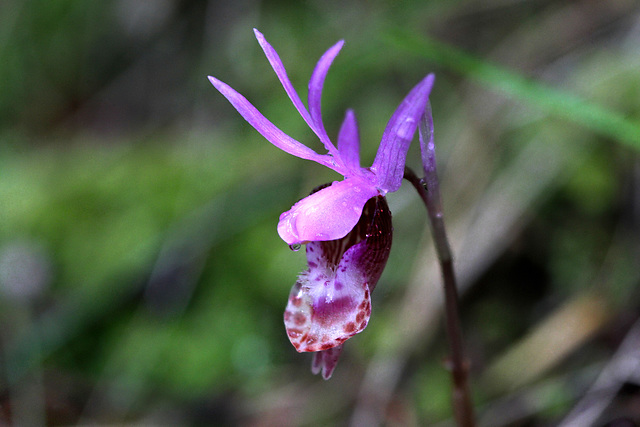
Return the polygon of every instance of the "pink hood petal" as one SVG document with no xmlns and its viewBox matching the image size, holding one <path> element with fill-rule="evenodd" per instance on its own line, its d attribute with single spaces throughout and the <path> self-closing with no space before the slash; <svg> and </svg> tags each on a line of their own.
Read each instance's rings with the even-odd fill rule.
<svg viewBox="0 0 640 427">
<path fill-rule="evenodd" d="M 363 207 L 368 200 L 379 194 L 375 186 L 363 179 L 355 178 L 348 178 L 339 182 L 335 182 L 329 187 L 323 189 L 299 201 L 289 211 L 282 213 L 278 226 L 278 233 L 283 240 L 290 245 L 304 243 L 312 241 L 323 241 L 340 239 L 352 230 L 361 216 Z"/>
</svg>

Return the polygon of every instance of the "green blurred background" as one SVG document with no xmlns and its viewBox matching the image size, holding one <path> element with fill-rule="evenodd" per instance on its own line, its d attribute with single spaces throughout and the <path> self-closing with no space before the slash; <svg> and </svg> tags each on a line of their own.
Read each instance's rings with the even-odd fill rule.
<svg viewBox="0 0 640 427">
<path fill-rule="evenodd" d="M 317 150 L 320 145 L 290 103 L 253 36 L 252 27 L 260 29 L 278 52 L 303 100 L 313 66 L 322 53 L 339 39 L 347 41 L 327 78 L 322 104 L 328 134 L 335 136 L 346 107 L 355 109 L 361 128 L 363 164 L 371 163 L 387 120 L 409 89 L 430 71 L 438 76 L 431 98 L 445 211 L 460 281 L 463 323 L 479 420 L 486 426 L 607 425 L 640 422 L 640 291 L 640 6 L 633 0 L 411 1 L 157 1 L 3 0 L 0 13 L 0 423 L 33 426 L 98 424 L 294 426 L 337 425 L 451 425 L 450 386 L 441 320 L 441 285 L 423 207 L 409 185 L 389 196 L 395 235 L 391 258 L 373 297 L 373 314 L 367 330 L 349 341 L 331 381 L 310 375 L 310 355 L 296 353 L 284 333 L 282 315 L 290 288 L 306 265 L 303 252 L 291 252 L 275 233 L 278 216 L 317 185 L 340 178 L 327 169 L 285 154 L 261 138 L 205 79 L 212 74 L 241 92 L 284 131 Z M 419 153 L 414 143 L 408 163 L 419 170 Z"/>
</svg>

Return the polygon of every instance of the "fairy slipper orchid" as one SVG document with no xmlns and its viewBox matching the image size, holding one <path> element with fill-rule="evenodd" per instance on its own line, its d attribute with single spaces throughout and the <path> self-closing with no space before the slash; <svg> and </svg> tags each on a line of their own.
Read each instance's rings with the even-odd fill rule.
<svg viewBox="0 0 640 427">
<path fill-rule="evenodd" d="M 319 163 L 334 170 L 344 177 L 302 199 L 281 215 L 277 229 L 281 238 L 291 246 L 305 244 L 309 269 L 301 274 L 290 295 L 285 315 L 285 324 L 290 341 L 299 352 L 316 352 L 312 367 L 315 374 L 322 370 L 324 378 L 330 377 L 341 350 L 342 342 L 362 331 L 367 324 L 371 313 L 371 293 L 387 261 L 391 244 L 391 216 L 384 195 L 399 189 L 403 176 L 407 152 L 427 103 L 434 80 L 434 74 L 428 75 L 411 90 L 391 117 L 383 133 L 379 148 L 372 166 L 365 168 L 360 165 L 358 126 L 353 112 L 348 110 L 337 137 L 337 146 L 330 140 L 324 127 L 321 114 L 321 97 L 325 76 L 344 43 L 340 41 L 327 50 L 317 63 L 308 86 L 308 108 L 304 105 L 289 79 L 278 54 L 259 31 L 254 30 L 257 39 L 285 90 L 298 112 L 325 147 L 327 153 L 320 154 L 287 135 L 266 118 L 244 97 L 226 84 L 210 75 L 209 80 L 253 127 L 275 146 L 292 155 Z"/>
</svg>

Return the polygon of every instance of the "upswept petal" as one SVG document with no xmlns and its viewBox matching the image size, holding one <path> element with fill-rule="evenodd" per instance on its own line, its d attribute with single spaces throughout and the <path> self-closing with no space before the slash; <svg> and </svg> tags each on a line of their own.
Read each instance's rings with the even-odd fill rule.
<svg viewBox="0 0 640 427">
<path fill-rule="evenodd" d="M 311 117 L 318 129 L 324 135 L 320 138 L 330 141 L 323 124 L 321 112 L 321 99 L 324 82 L 328 71 L 333 61 L 340 51 L 345 41 L 341 40 L 325 52 L 318 62 L 312 74 L 308 87 L 308 102 L 309 112 Z"/>
<path fill-rule="evenodd" d="M 350 171 L 359 171 L 361 167 L 359 154 L 360 146 L 357 122 L 353 110 L 348 109 L 338 135 L 338 150 L 345 165 Z"/>
<path fill-rule="evenodd" d="M 281 214 L 278 226 L 278 232 L 281 238 L 290 245 L 316 241 L 336 240 L 345 236 L 356 224 L 361 216 L 363 207 L 368 200 L 380 193 L 372 183 L 358 178 L 348 178 L 342 181 L 335 182 L 330 186 L 312 194 L 296 203 L 290 210 Z"/>
<path fill-rule="evenodd" d="M 326 131 L 321 127 L 317 126 L 305 107 L 287 75 L 286 70 L 279 56 L 273 47 L 267 42 L 262 33 L 255 29 L 254 30 L 255 35 L 266 56 L 277 76 L 295 107 L 309 126 L 319 138 L 329 153 L 338 158 L 338 153 L 336 148 L 326 135 Z"/>
<path fill-rule="evenodd" d="M 391 117 L 383 134 L 379 149 L 371 169 L 378 176 L 378 187 L 387 192 L 392 192 L 399 189 L 403 176 L 407 152 L 416 130 L 419 120 L 425 109 L 435 78 L 434 74 L 430 74 L 411 90 Z"/>
<path fill-rule="evenodd" d="M 318 154 L 313 150 L 296 140 L 287 135 L 266 118 L 243 96 L 226 84 L 211 76 L 208 77 L 215 88 L 223 94 L 242 116 L 251 125 L 263 136 L 274 145 L 284 151 L 297 157 L 314 161 L 330 168 L 339 173 L 343 173 L 343 168 L 337 165 L 331 156 Z"/>
</svg>

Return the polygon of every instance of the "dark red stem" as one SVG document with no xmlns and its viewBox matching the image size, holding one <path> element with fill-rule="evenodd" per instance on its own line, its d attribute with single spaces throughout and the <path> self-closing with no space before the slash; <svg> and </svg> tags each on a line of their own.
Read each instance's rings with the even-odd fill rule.
<svg viewBox="0 0 640 427">
<path fill-rule="evenodd" d="M 457 425 L 461 427 L 475 427 L 473 408 L 468 378 L 469 364 L 464 354 L 463 341 L 459 312 L 457 287 L 452 258 L 444 223 L 437 181 L 434 183 L 422 181 L 410 168 L 405 168 L 404 178 L 408 180 L 416 189 L 427 209 L 435 245 L 439 260 L 442 274 L 445 297 L 445 321 L 450 350 L 449 368 L 452 374 L 453 386 L 452 397 L 453 408 Z"/>
</svg>

